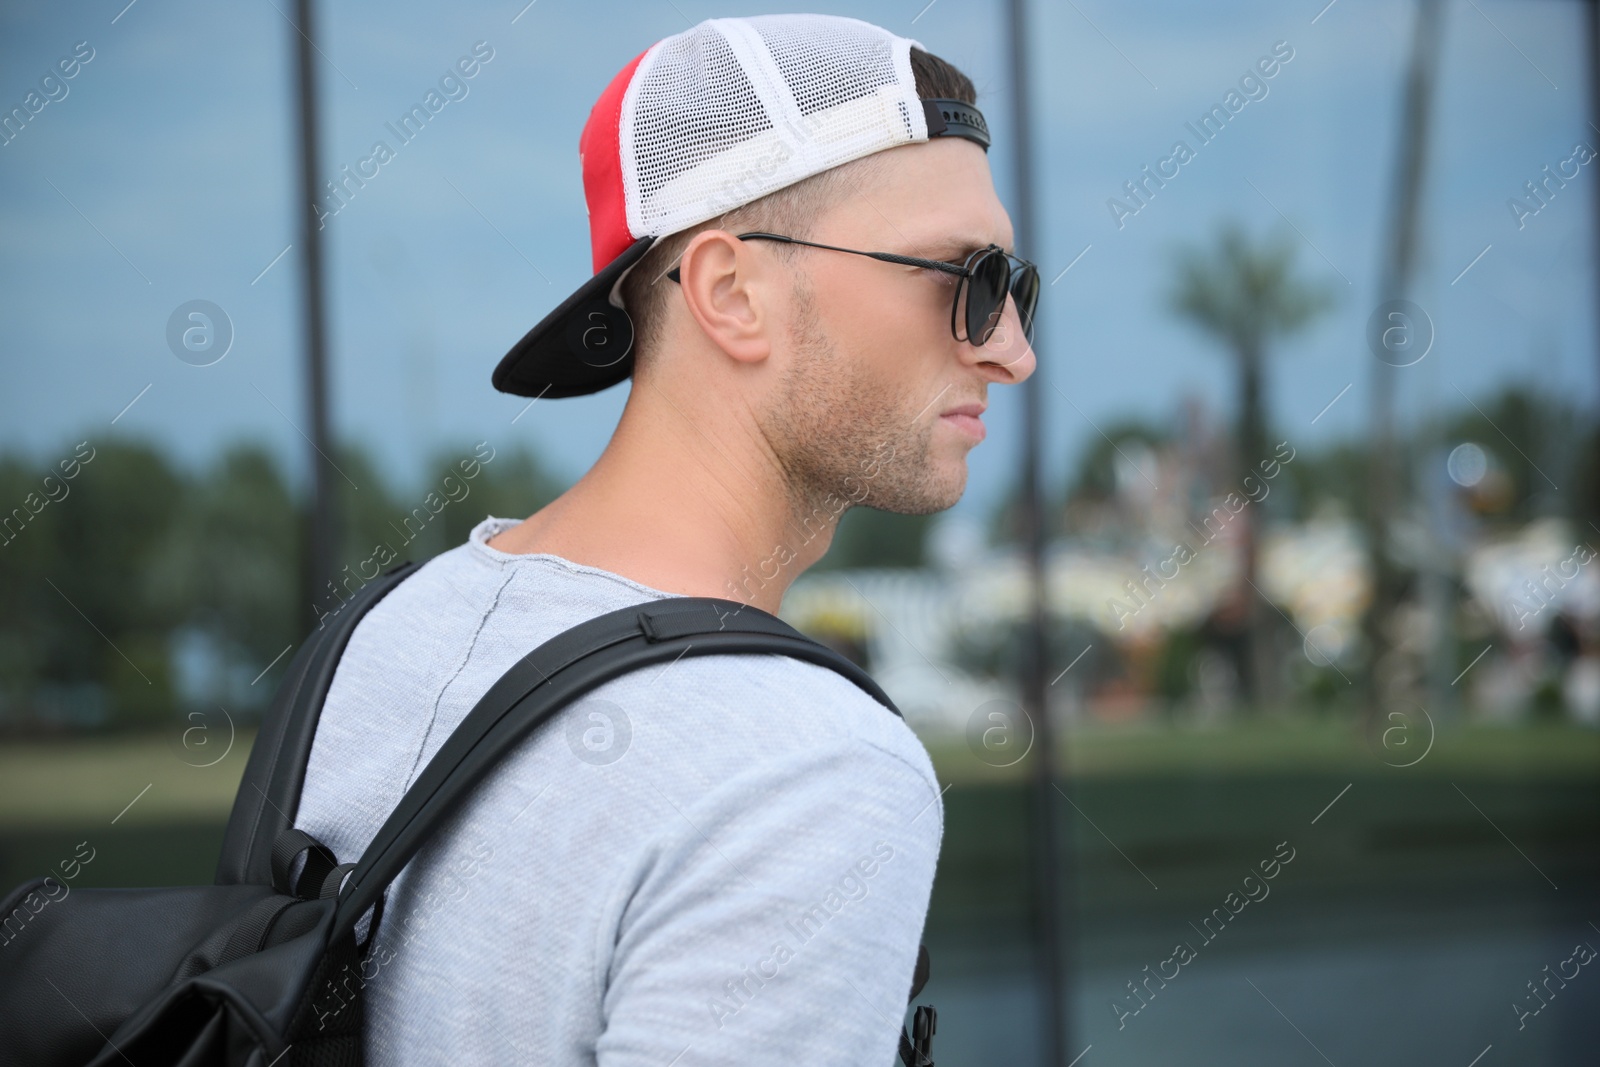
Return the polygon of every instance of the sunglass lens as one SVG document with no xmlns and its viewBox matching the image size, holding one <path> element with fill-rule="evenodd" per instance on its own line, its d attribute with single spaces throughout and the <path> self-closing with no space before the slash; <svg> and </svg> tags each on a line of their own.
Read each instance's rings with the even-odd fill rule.
<svg viewBox="0 0 1600 1067">
<path fill-rule="evenodd" d="M 998 250 L 993 250 L 978 258 L 971 268 L 973 272 L 967 283 L 966 327 L 969 339 L 977 346 L 986 343 L 1000 319 L 1011 273 L 1006 256 Z"/>
<path fill-rule="evenodd" d="M 1033 341 L 1034 319 L 1040 288 L 1038 270 L 1033 264 L 1028 264 L 1017 273 L 1011 283 L 1011 294 L 1015 302 L 1027 341 L 1031 345 Z"/>
</svg>

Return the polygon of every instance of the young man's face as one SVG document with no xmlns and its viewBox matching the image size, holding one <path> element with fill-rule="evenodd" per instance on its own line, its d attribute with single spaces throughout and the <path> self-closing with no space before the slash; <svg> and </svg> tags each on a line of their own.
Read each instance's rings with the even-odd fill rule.
<svg viewBox="0 0 1600 1067">
<path fill-rule="evenodd" d="M 954 339 L 950 318 L 958 276 L 831 251 L 800 249 L 793 258 L 797 286 L 789 318 L 790 372 L 767 408 L 768 428 L 791 470 L 814 496 L 834 491 L 858 503 L 901 514 L 927 514 L 951 507 L 965 490 L 967 454 L 981 439 L 965 420 L 944 417 L 945 412 L 970 403 L 987 404 L 989 384 L 1020 384 L 1037 364 L 1010 298 L 993 335 L 982 347 Z M 1012 224 L 994 189 L 986 155 L 978 145 L 953 137 L 889 150 L 860 179 L 860 185 L 820 218 L 807 239 L 857 250 L 888 252 L 960 263 L 970 251 L 992 243 L 1014 252 Z"/>
</svg>

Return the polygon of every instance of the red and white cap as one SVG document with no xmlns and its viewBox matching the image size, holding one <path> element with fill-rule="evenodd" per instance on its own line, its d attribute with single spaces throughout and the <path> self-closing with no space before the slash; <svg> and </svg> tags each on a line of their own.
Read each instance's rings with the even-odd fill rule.
<svg viewBox="0 0 1600 1067">
<path fill-rule="evenodd" d="M 620 281 L 656 240 L 709 220 L 822 171 L 882 150 L 939 136 L 961 136 L 989 147 L 986 123 L 975 107 L 956 101 L 918 98 L 909 53 L 921 44 L 855 18 L 807 13 L 707 20 L 648 48 L 615 76 L 590 113 L 579 143 L 595 275 L 523 337 L 498 364 L 492 379 L 497 390 L 523 396 L 559 398 L 597 392 L 631 376 L 633 328 L 619 296 Z"/>
</svg>

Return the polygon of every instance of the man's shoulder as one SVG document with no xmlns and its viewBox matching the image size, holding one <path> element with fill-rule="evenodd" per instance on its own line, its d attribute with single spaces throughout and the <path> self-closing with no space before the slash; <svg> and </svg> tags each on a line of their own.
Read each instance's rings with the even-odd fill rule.
<svg viewBox="0 0 1600 1067">
<path fill-rule="evenodd" d="M 374 687 L 387 699 L 395 687 L 441 695 L 463 711 L 506 670 L 534 648 L 570 627 L 622 607 L 662 601 L 618 576 L 587 572 L 546 556 L 502 564 L 463 545 L 432 558 L 386 596 L 357 629 L 340 666 L 336 689 Z M 585 700 L 612 702 L 636 727 L 678 734 L 685 745 L 713 745 L 746 753 L 812 748 L 843 740 L 870 745 L 902 761 L 928 781 L 936 780 L 926 749 L 901 716 L 835 669 L 788 655 L 768 653 L 695 653 L 628 673 L 598 686 Z"/>
<path fill-rule="evenodd" d="M 795 657 L 778 654 L 715 654 L 680 659 L 655 680 L 643 679 L 643 693 L 665 686 L 659 698 L 677 708 L 691 707 L 690 719 L 721 736 L 790 750 L 809 749 L 840 743 L 869 746 L 903 763 L 927 782 L 937 781 L 931 761 L 919 737 L 896 710 L 892 710 L 846 676 L 829 667 Z"/>
</svg>

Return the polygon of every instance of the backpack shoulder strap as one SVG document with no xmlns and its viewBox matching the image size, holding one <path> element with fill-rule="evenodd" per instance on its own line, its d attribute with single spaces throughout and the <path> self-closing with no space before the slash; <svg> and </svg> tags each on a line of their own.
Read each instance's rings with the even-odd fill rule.
<svg viewBox="0 0 1600 1067">
<path fill-rule="evenodd" d="M 499 760 L 557 710 L 609 680 L 640 668 L 689 656 L 732 653 L 770 653 L 793 656 L 838 671 L 898 716 L 898 708 L 862 668 L 767 612 L 735 601 L 706 597 L 677 597 L 619 609 L 586 621 L 550 639 L 515 663 L 482 697 L 431 760 L 395 808 L 353 870 L 340 895 L 334 935 L 350 931 L 431 834 Z"/>
<path fill-rule="evenodd" d="M 280 833 L 292 827 L 321 710 L 339 660 L 359 620 L 375 604 L 418 567 L 407 560 L 365 584 L 346 605 L 325 618 L 292 658 L 256 737 L 228 821 L 215 881 L 219 885 L 249 883 L 272 884 L 272 846 Z"/>
</svg>

